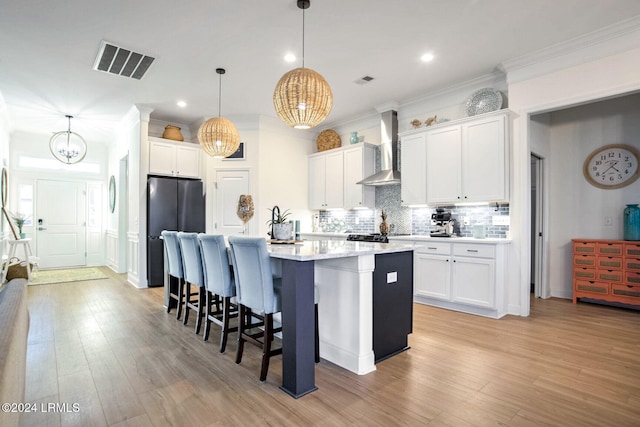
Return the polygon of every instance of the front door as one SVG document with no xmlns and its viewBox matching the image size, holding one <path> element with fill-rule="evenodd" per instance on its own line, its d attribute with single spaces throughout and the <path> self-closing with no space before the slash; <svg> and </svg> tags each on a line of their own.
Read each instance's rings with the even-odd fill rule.
<svg viewBox="0 0 640 427">
<path fill-rule="evenodd" d="M 86 198 L 85 183 L 80 182 L 49 180 L 38 180 L 36 187 L 36 219 L 34 223 L 37 242 L 37 256 L 39 260 L 39 268 L 43 269 L 82 266 L 86 265 Z"/>
<path fill-rule="evenodd" d="M 239 196 L 243 194 L 249 194 L 249 170 L 218 170 L 216 173 L 216 210 L 215 233 L 227 235 L 242 233 L 243 229 L 243 224 L 237 215 L 237 211 Z"/>
</svg>

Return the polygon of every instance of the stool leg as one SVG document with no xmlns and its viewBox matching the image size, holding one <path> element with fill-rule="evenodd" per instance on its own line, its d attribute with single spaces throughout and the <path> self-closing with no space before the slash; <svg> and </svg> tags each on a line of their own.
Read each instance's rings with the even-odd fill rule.
<svg viewBox="0 0 640 427">
<path fill-rule="evenodd" d="M 185 281 L 185 311 L 184 316 L 183 323 L 185 326 L 188 322 L 189 313 L 189 309 L 191 290 L 191 285 L 190 283 Z"/>
<path fill-rule="evenodd" d="M 231 297 L 224 297 L 223 302 L 223 312 L 221 336 L 220 347 L 220 353 L 224 353 L 226 348 L 227 341 L 229 332 L 229 326 L 231 306 Z"/>
<path fill-rule="evenodd" d="M 183 279 L 179 278 L 178 281 L 178 297 L 177 310 L 177 314 L 176 319 L 179 320 L 181 316 L 183 307 L 184 299 L 184 287 L 185 285 Z"/>
<path fill-rule="evenodd" d="M 235 362 L 237 364 L 241 363 L 242 355 L 243 355 L 244 341 L 243 335 L 245 328 L 245 306 L 238 304 L 239 313 L 238 316 L 239 325 L 238 328 L 238 342 L 236 358 Z"/>
<path fill-rule="evenodd" d="M 206 299 L 205 294 L 204 286 L 200 286 L 198 292 L 198 298 L 196 314 L 197 315 L 195 329 L 195 334 L 199 334 L 201 328 L 201 324 L 203 316 L 205 300 Z"/>
<path fill-rule="evenodd" d="M 208 290 L 205 291 L 206 297 L 204 312 L 204 323 L 205 321 L 203 336 L 203 340 L 206 341 L 209 339 L 210 330 L 211 322 L 210 317 L 212 314 L 211 308 L 213 303 L 212 300 L 212 293 Z"/>
<path fill-rule="evenodd" d="M 266 379 L 269 365 L 271 348 L 271 344 L 273 340 L 273 314 L 269 313 L 264 315 L 264 324 L 263 347 L 263 352 L 261 368 L 260 379 L 263 383 Z"/>
</svg>

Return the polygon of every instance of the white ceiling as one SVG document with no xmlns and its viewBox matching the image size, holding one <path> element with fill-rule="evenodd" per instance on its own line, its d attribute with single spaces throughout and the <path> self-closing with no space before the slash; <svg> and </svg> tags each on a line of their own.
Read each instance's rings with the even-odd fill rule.
<svg viewBox="0 0 640 427">
<path fill-rule="evenodd" d="M 272 101 L 273 90 L 281 75 L 301 63 L 286 64 L 282 57 L 289 51 L 301 55 L 302 13 L 294 0 L 112 0 L 108 2 L 89 0 L 0 0 L 0 92 L 7 106 L 10 129 L 46 134 L 66 128 L 65 114 L 75 115 L 71 128 L 90 142 L 108 142 L 111 129 L 135 103 L 153 108 L 153 119 L 190 124 L 218 114 L 218 67 L 227 68 L 222 81 L 222 116 L 261 114 L 275 117 Z M 306 12 L 305 65 L 321 73 L 332 87 L 335 103 L 327 122 L 335 122 L 371 113 L 375 106 L 395 101 L 401 103 L 460 82 L 491 73 L 505 60 L 513 59 L 617 23 L 640 14 L 640 0 L 314 0 Z M 91 70 L 102 39 L 157 58 L 141 81 Z M 422 63 L 419 56 L 428 51 L 436 55 L 432 63 Z M 376 80 L 360 86 L 353 82 L 367 74 Z M 184 110 L 176 106 L 178 99 L 189 104 Z"/>
</svg>

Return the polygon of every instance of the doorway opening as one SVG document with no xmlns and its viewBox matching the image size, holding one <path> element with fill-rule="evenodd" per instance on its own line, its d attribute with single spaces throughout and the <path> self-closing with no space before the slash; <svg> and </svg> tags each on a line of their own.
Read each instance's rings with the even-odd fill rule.
<svg viewBox="0 0 640 427">
<path fill-rule="evenodd" d="M 545 222 L 544 213 L 544 159 L 532 152 L 530 156 L 531 166 L 531 231 L 531 251 L 530 292 L 537 298 L 548 298 L 546 287 L 544 272 L 546 264 L 544 246 L 544 226 Z"/>
</svg>

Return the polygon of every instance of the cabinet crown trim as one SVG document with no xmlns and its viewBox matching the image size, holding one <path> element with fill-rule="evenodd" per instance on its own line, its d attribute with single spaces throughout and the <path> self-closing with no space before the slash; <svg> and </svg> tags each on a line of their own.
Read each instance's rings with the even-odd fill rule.
<svg viewBox="0 0 640 427">
<path fill-rule="evenodd" d="M 400 137 L 405 136 L 412 135 L 450 126 L 453 126 L 482 119 L 498 116 L 505 116 L 508 118 L 513 118 L 517 115 L 512 110 L 506 109 L 500 109 L 492 112 L 461 118 L 439 123 L 438 124 L 405 131 L 397 133 Z"/>
</svg>

